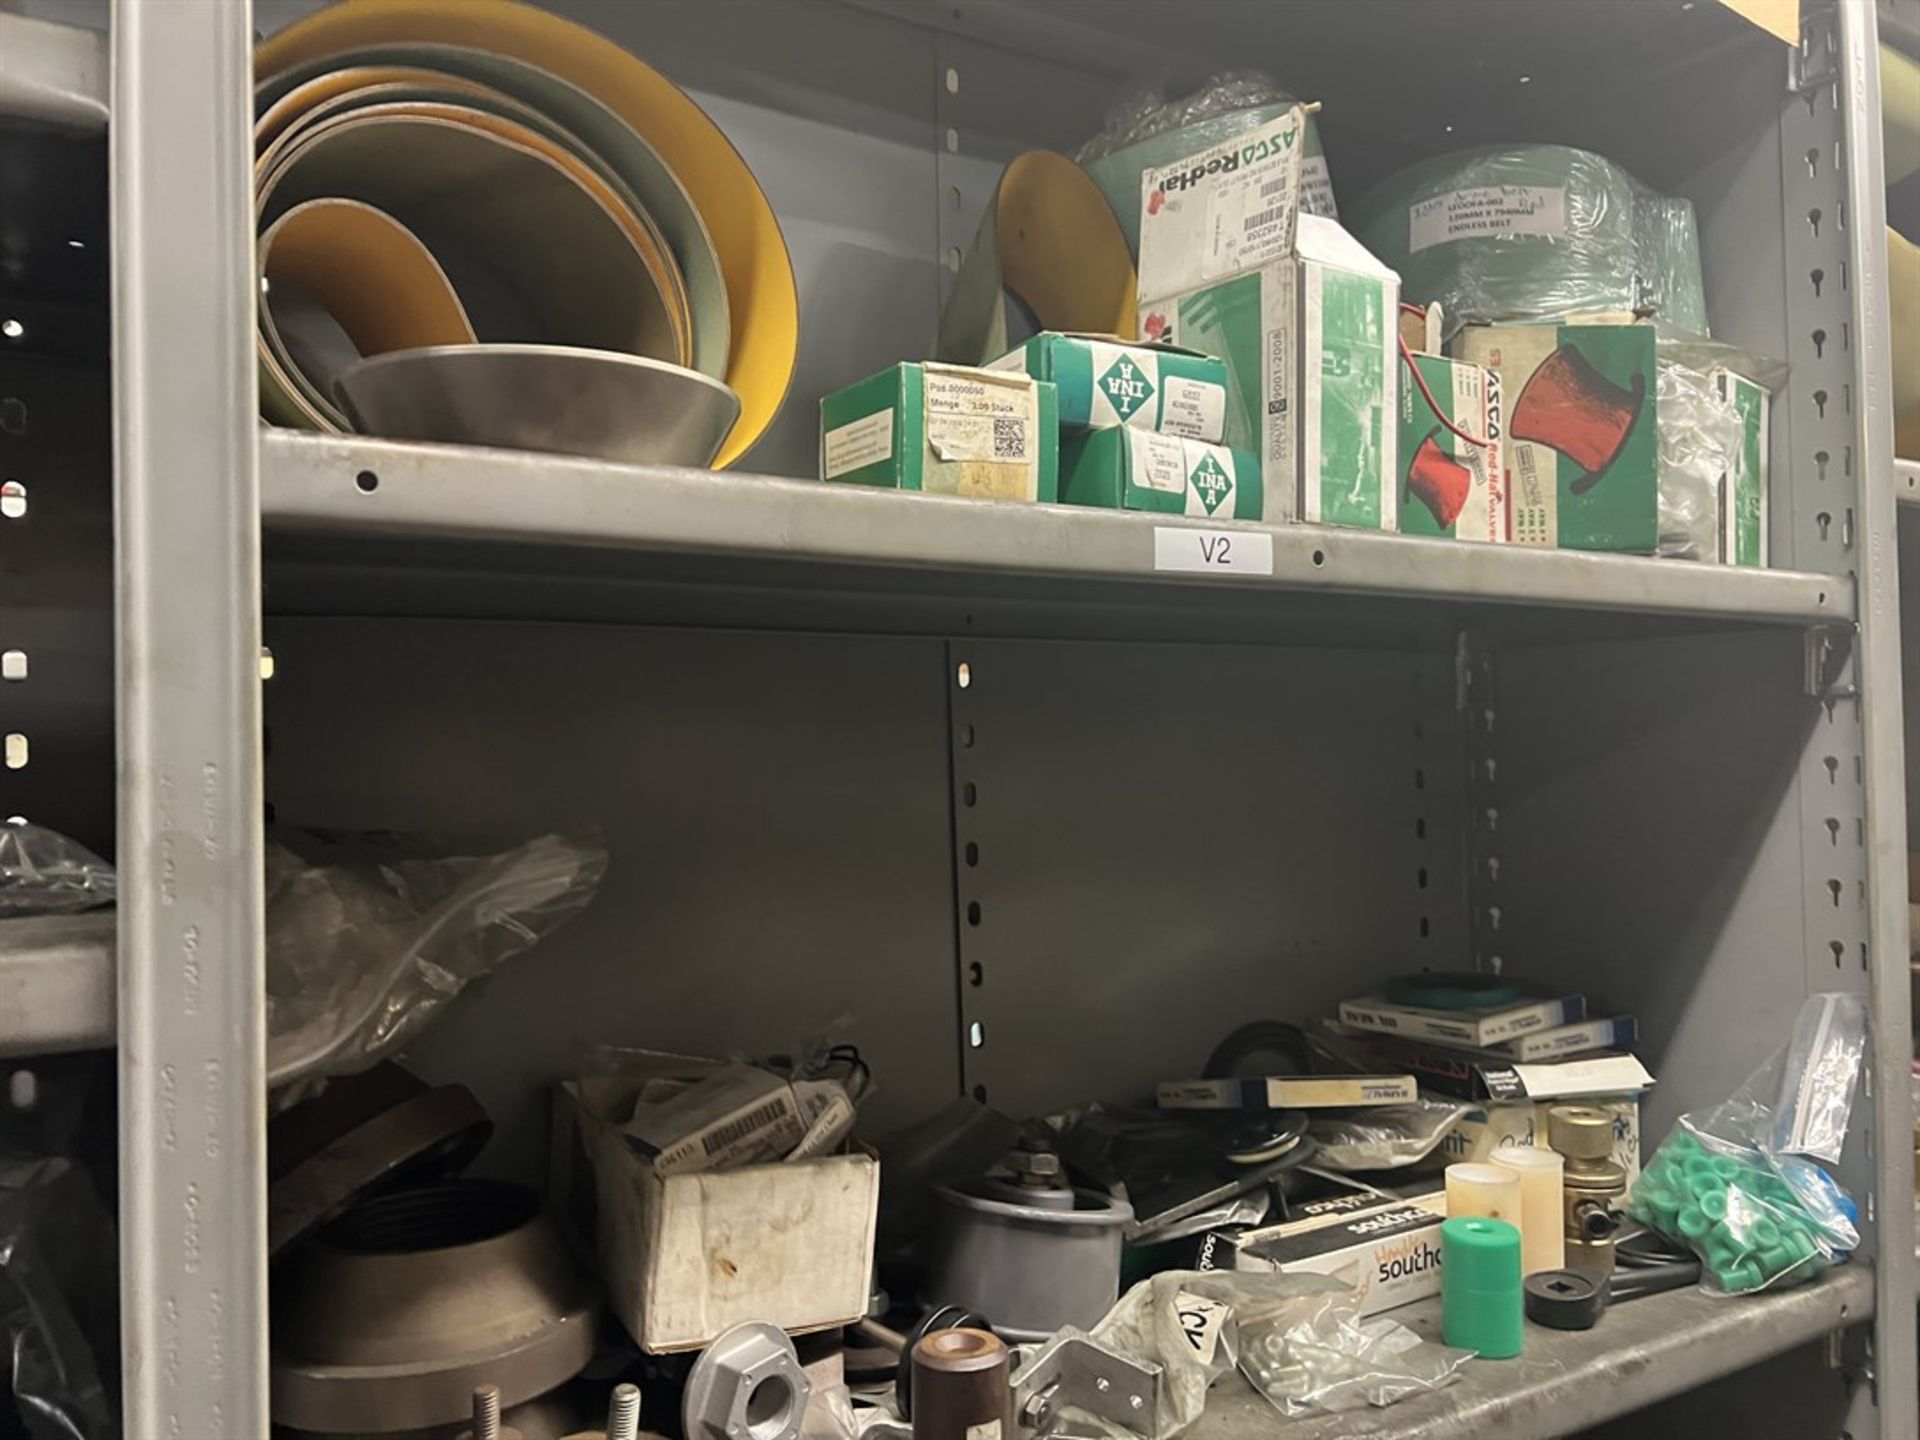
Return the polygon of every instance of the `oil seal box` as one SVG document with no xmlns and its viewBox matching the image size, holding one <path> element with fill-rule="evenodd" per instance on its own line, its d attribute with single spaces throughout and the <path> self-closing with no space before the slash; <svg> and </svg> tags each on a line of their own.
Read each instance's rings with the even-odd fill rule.
<svg viewBox="0 0 1920 1440">
<path fill-rule="evenodd" d="M 1508 540 L 1509 508 L 1502 433 L 1502 395 L 1499 374 L 1476 364 L 1416 352 L 1411 363 L 1439 406 L 1439 417 L 1411 376 L 1403 373 L 1399 396 L 1400 530 L 1404 533 L 1497 543 Z M 1474 446 L 1442 423 L 1441 417 L 1486 444 Z"/>
<path fill-rule="evenodd" d="M 990 364 L 989 369 L 1022 372 L 1057 386 L 1060 425 L 1067 430 L 1126 426 L 1213 443 L 1221 442 L 1225 429 L 1226 368 L 1220 359 L 1180 348 L 1129 344 L 1111 337 L 1045 332 Z"/>
<path fill-rule="evenodd" d="M 1539 547 L 1655 554 L 1661 537 L 1658 465 L 1656 333 L 1650 324 L 1467 326 L 1448 347 L 1452 357 L 1499 372 L 1505 408 L 1505 442 L 1514 543 Z"/>
<path fill-rule="evenodd" d="M 1250 453 L 1173 436 L 1123 429 L 1107 429 L 1062 438 L 1060 499 L 1068 504 L 1218 519 L 1260 520 L 1263 516 L 1262 474 L 1258 459 Z"/>
<path fill-rule="evenodd" d="M 1391 531 L 1398 528 L 1398 280 L 1334 222 L 1305 215 L 1299 219 L 1296 255 L 1142 307 L 1140 327 L 1144 336 L 1223 357 L 1228 379 L 1225 444 L 1258 455 L 1266 485 L 1265 517 Z"/>
<path fill-rule="evenodd" d="M 1019 373 L 907 361 L 827 396 L 821 402 L 821 477 L 825 480 L 964 497 L 1018 501 L 1055 501 L 1058 493 L 1058 407 L 1056 386 Z"/>
</svg>

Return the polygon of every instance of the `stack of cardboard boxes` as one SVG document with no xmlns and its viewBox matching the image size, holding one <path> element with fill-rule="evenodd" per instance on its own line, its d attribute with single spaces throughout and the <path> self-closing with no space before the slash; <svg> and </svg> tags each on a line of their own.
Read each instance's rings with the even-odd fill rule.
<svg viewBox="0 0 1920 1440">
<path fill-rule="evenodd" d="M 1662 403 L 1661 367 L 1675 364 L 1655 326 L 1630 313 L 1583 316 L 1576 322 L 1485 324 L 1468 315 L 1445 345 L 1437 306 L 1404 321 L 1399 277 L 1333 220 L 1300 212 L 1304 112 L 1297 107 L 1252 131 L 1141 176 L 1138 239 L 1138 342 L 1091 335 L 1044 332 L 984 369 L 905 363 L 823 401 L 823 478 L 982 498 L 1065 503 L 1221 520 L 1297 521 L 1483 542 L 1644 554 L 1672 553 L 1764 566 L 1769 389 L 1731 367 L 1710 372 L 1720 400 L 1739 415 L 1744 439 L 1720 476 L 1668 474 L 1662 456 L 1690 416 Z M 1675 511 L 1685 510 L 1685 534 L 1673 536 Z"/>
</svg>

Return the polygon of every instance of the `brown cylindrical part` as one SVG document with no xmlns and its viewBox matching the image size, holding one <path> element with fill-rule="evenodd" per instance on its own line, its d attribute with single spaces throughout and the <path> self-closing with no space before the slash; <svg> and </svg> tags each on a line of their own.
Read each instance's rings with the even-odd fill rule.
<svg viewBox="0 0 1920 1440">
<path fill-rule="evenodd" d="M 1017 1440 L 1013 1422 L 1009 1351 L 1004 1343 L 989 1331 L 959 1328 L 934 1332 L 921 1339 L 912 1351 L 913 1377 L 912 1425 L 914 1440 Z"/>
</svg>

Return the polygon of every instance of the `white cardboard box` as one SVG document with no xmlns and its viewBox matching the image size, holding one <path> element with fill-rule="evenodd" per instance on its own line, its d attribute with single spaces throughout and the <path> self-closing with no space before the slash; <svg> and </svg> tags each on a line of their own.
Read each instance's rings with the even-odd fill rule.
<svg viewBox="0 0 1920 1440">
<path fill-rule="evenodd" d="M 1266 517 L 1390 531 L 1399 528 L 1398 279 L 1335 222 L 1302 215 L 1293 254 L 1170 297 L 1143 301 L 1138 312 L 1142 336 L 1219 356 L 1227 364 L 1226 444 L 1254 452 L 1262 462 Z"/>
<path fill-rule="evenodd" d="M 1170 164 L 1142 172 L 1137 294 L 1142 301 L 1155 300 L 1286 257 L 1293 250 L 1298 217 L 1305 130 L 1304 112 L 1296 106 L 1273 121 Z"/>
<path fill-rule="evenodd" d="M 550 1201 L 566 1227 L 592 1247 L 612 1308 L 644 1351 L 666 1353 L 701 1348 L 731 1326 L 746 1320 L 766 1320 L 796 1334 L 843 1325 L 865 1314 L 869 1303 L 879 1187 L 878 1159 L 864 1153 L 661 1177 L 632 1150 L 617 1124 L 587 1110 L 571 1081 L 556 1089 Z"/>
</svg>

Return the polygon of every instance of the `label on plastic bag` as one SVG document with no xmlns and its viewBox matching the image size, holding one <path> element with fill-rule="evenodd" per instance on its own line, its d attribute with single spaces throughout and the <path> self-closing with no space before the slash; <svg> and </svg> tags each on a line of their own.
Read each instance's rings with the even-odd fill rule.
<svg viewBox="0 0 1920 1440">
<path fill-rule="evenodd" d="M 1488 186 L 1452 191 L 1414 204 L 1409 211 L 1409 251 L 1416 254 L 1438 245 L 1468 238 L 1507 238 L 1523 236 L 1563 238 L 1567 232 L 1565 187 Z"/>
<path fill-rule="evenodd" d="M 1221 1331 L 1232 1310 L 1229 1304 L 1183 1291 L 1176 1293 L 1175 1302 L 1182 1333 L 1203 1365 L 1212 1364 Z"/>
</svg>

